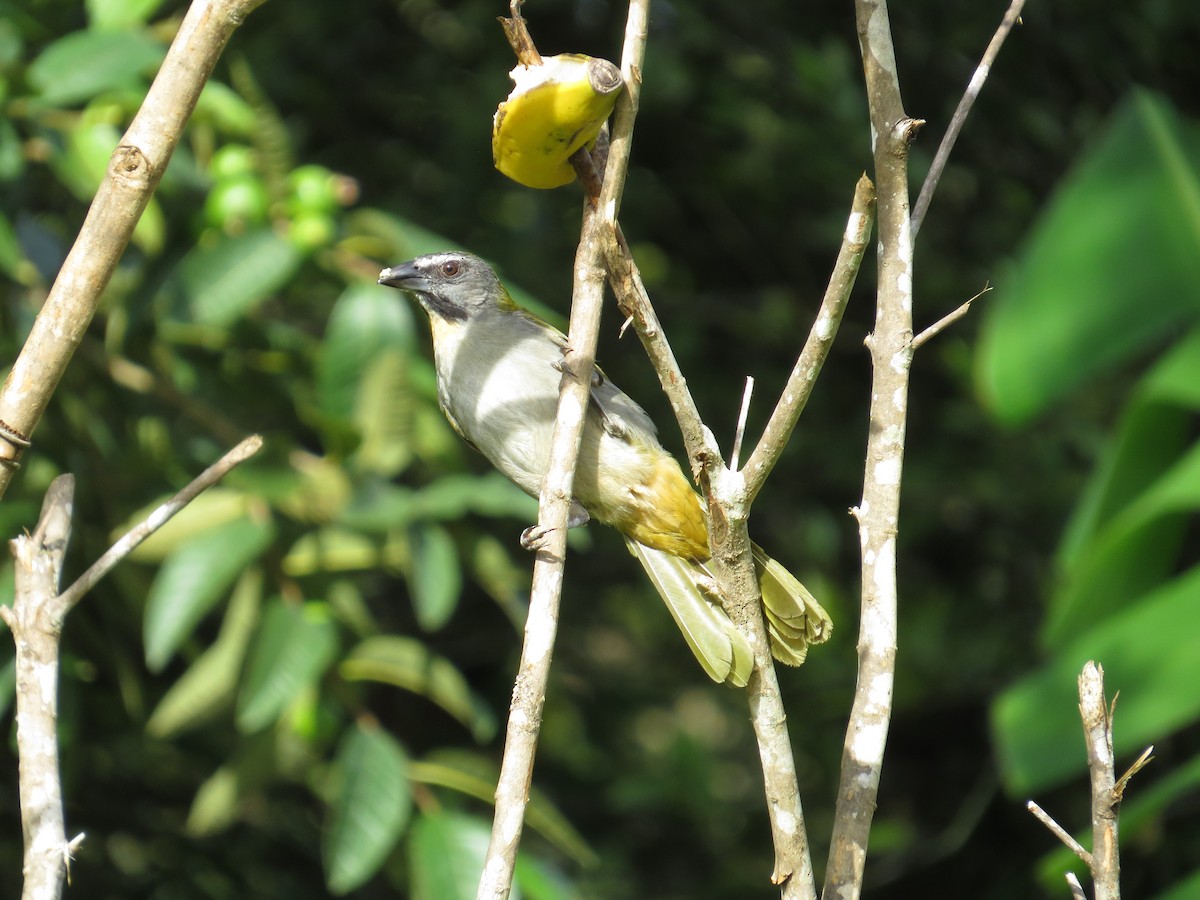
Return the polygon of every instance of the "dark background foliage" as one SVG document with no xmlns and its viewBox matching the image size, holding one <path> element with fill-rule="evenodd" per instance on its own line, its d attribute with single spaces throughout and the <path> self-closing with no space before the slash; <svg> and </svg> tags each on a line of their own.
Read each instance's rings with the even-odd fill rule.
<svg viewBox="0 0 1200 900">
<path fill-rule="evenodd" d="M 77 529 L 70 565 L 79 570 L 135 512 L 183 483 L 240 434 L 263 431 L 269 450 L 231 481 L 253 522 L 270 521 L 269 544 L 251 562 L 264 577 L 263 599 L 329 624 L 337 647 L 266 730 L 235 726 L 236 689 L 200 730 L 147 734 L 150 713 L 223 628 L 217 611 L 202 617 L 157 672 L 143 661 L 143 611 L 158 559 L 129 563 L 72 615 L 67 629 L 62 721 L 68 828 L 87 830 L 72 889 L 93 897 L 326 897 L 320 847 L 338 806 L 338 749 L 347 733 L 381 728 L 415 762 L 469 752 L 473 765 L 495 764 L 502 747 L 478 718 L 476 737 L 419 692 L 348 678 L 340 660 L 370 634 L 405 634 L 452 663 L 493 721 L 503 721 L 521 636 L 511 620 L 528 563 L 514 544 L 529 509 L 508 495 L 406 520 L 397 532 L 348 514 L 455 478 L 485 476 L 486 464 L 456 443 L 433 413 L 424 322 L 387 306 L 403 356 L 386 404 L 362 407 L 378 431 L 394 413 L 409 462 L 378 466 L 362 461 L 368 426 L 332 401 L 330 310 L 355 279 L 426 249 L 412 225 L 494 260 L 506 279 L 566 318 L 580 204 L 576 188 L 534 193 L 505 180 L 490 164 L 490 120 L 514 61 L 496 22 L 502 3 L 362 0 L 356 4 L 267 2 L 236 34 L 216 76 L 257 118 L 247 131 L 200 113 L 163 186 L 161 241 L 133 247 L 38 433 L 32 459 L 0 507 L 6 535 L 32 523 L 44 484 L 59 470 L 78 476 Z M 987 708 L 998 692 L 1041 661 L 1035 637 L 1055 577 L 1053 552 L 1134 371 L 1111 374 L 1028 425 L 1002 428 L 982 409 L 971 380 L 979 315 L 973 314 L 920 352 L 914 375 L 900 541 L 901 622 L 895 713 L 868 869 L 868 897 L 1062 895 L 1061 878 L 1039 880 L 1035 865 L 1052 841 L 1002 786 L 992 751 Z M 747 374 L 757 379 L 749 434 L 761 427 L 814 315 L 870 141 L 850 4 L 659 2 L 655 5 L 623 225 L 703 414 L 727 447 Z M 614 534 L 592 527 L 571 558 L 536 784 L 596 853 L 589 867 L 563 850 L 562 830 L 529 834 L 531 856 L 562 881 L 530 897 L 769 898 L 770 852 L 755 753 L 741 695 L 708 684 Z M 1150 86 L 1195 115 L 1200 7 L 1161 0 L 1114 6 L 1034 0 L 1002 54 L 950 164 L 918 241 L 915 320 L 921 329 L 1003 274 L 1052 191 L 1133 84 Z M 753 535 L 811 586 L 836 618 L 835 638 L 782 679 L 818 871 L 824 855 L 855 663 L 857 536 L 847 509 L 859 499 L 870 371 L 861 342 L 874 320 L 869 259 L 822 380 L 752 520 Z M 7 265 L 0 324 L 11 359 L 87 207 L 63 172 L 84 109 L 120 128 L 137 102 L 118 89 L 83 102 L 39 107 L 30 63 L 59 37 L 95 24 L 102 3 L 0 3 L 6 138 L 20 158 L 5 170 L 0 205 L 26 264 Z M 190 253 L 262 228 L 294 237 L 302 215 L 281 185 L 302 164 L 341 175 L 338 204 L 320 208 L 322 231 L 242 315 L 205 332 L 175 307 L 197 300 L 179 273 Z M 891 10 L 907 112 L 928 122 L 913 152 L 914 192 L 1003 6 L 914 2 Z M 440 896 L 420 879 L 430 822 L 450 812 L 488 817 L 487 804 L 415 776 L 409 789 L 415 822 L 379 874 L 354 896 Z M 618 55 L 625 8 L 602 0 L 557 0 L 525 8 L 541 51 Z M 1152 896 L 1188 871 L 1186 813 L 1195 796 L 1170 807 L 1124 849 L 1128 895 Z M 599 354 L 608 372 L 656 417 L 669 448 L 680 444 L 650 367 L 609 309 Z M 269 205 L 238 222 L 238 210 L 213 209 L 215 148 L 247 145 Z M 14 757 L 8 748 L 0 782 L 0 895 L 16 896 L 20 848 Z M 365 535 L 381 555 L 346 566 L 297 563 L 297 543 L 334 526 Z M 185 830 L 199 785 L 232 760 L 239 779 L 219 828 Z M 429 545 L 451 548 L 434 570 L 466 570 L 443 615 L 414 604 Z M 1079 778 L 1041 799 L 1072 826 L 1086 822 L 1086 783 Z M 1194 726 L 1159 744 L 1163 769 L 1197 750 Z M 153 373 L 153 389 L 133 390 L 113 373 L 116 358 Z M 166 3 L 149 21 L 166 23 L 183 8 Z"/>
</svg>

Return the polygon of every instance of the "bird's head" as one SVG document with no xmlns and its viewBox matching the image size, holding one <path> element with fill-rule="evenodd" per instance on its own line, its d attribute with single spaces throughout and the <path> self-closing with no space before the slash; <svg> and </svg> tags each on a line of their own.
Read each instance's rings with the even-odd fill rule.
<svg viewBox="0 0 1200 900">
<path fill-rule="evenodd" d="M 450 321 L 465 321 L 482 312 L 493 309 L 506 309 L 514 305 L 492 268 L 480 258 L 464 252 L 440 252 L 419 257 L 399 265 L 382 270 L 378 279 L 379 284 L 393 287 L 412 293 L 428 312 Z"/>
</svg>

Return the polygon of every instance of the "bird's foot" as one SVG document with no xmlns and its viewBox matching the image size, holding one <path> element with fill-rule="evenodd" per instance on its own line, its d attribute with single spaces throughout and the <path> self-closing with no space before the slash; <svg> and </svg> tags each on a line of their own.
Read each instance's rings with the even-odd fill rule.
<svg viewBox="0 0 1200 900">
<path fill-rule="evenodd" d="M 525 529 L 520 536 L 520 544 L 523 549 L 533 552 L 537 552 L 546 548 L 554 529 L 539 525 L 533 525 Z"/>
</svg>

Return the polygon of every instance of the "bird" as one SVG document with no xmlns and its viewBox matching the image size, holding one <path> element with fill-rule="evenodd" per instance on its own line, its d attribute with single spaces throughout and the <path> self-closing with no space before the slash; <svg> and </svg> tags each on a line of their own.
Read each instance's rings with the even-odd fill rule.
<svg viewBox="0 0 1200 900">
<path fill-rule="evenodd" d="M 538 498 L 548 465 L 567 339 L 560 331 L 517 304 L 489 264 L 471 253 L 450 251 L 424 255 L 381 271 L 377 283 L 409 293 L 424 310 L 430 323 L 439 405 L 454 430 L 522 491 Z M 592 373 L 590 395 L 575 473 L 567 527 L 580 527 L 592 519 L 616 528 L 642 566 L 705 672 L 714 681 L 744 688 L 755 665 L 750 644 L 725 613 L 709 568 L 710 554 L 703 502 L 673 456 L 659 443 L 656 426 L 647 413 L 596 367 Z M 832 633 L 832 621 L 812 595 L 787 569 L 754 544 L 753 553 L 773 657 L 788 665 L 801 665 L 811 644 L 823 643 Z M 521 543 L 527 545 L 534 529 L 527 529 Z"/>
</svg>

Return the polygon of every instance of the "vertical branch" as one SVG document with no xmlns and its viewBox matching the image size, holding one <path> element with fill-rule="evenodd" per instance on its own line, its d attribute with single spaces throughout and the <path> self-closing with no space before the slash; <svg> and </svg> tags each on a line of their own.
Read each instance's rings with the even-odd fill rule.
<svg viewBox="0 0 1200 900">
<path fill-rule="evenodd" d="M 16 714 L 22 825 L 24 837 L 23 900 L 57 900 L 61 895 L 69 848 L 66 842 L 57 739 L 57 691 L 59 667 L 59 640 L 65 612 L 55 601 L 70 532 L 74 489 L 73 475 L 62 475 L 55 479 L 46 493 L 38 525 L 32 535 L 18 537 L 9 543 L 15 562 L 15 592 L 13 608 L 0 607 L 0 611 L 13 634 L 16 650 Z"/>
<path fill-rule="evenodd" d="M 1090 866 L 1095 892 L 1095 900 L 1120 900 L 1119 880 L 1120 870 L 1118 843 L 1118 812 L 1120 800 L 1115 775 L 1111 710 L 1106 702 L 1102 667 L 1090 661 L 1084 667 L 1079 678 L 1080 710 L 1087 748 L 1091 788 L 1091 817 L 1093 841 Z"/>
<path fill-rule="evenodd" d="M 236 26 L 264 0 L 194 0 L 139 111 L 115 151 L 79 233 L 0 392 L 0 497 L 4 494 L 21 457 L 59 381 L 94 314 L 99 301 L 139 219 L 164 172 L 203 87 Z"/>
<path fill-rule="evenodd" d="M 828 898 L 855 898 L 860 895 L 870 828 L 875 807 L 892 707 L 897 627 L 896 541 L 911 359 L 913 259 L 909 214 L 907 150 L 921 123 L 907 117 L 903 110 L 886 0 L 855 0 L 856 16 L 872 129 L 879 237 L 877 312 L 872 332 L 867 339 L 873 370 L 863 497 L 855 512 L 859 525 L 862 566 L 862 607 L 858 647 L 859 661 L 857 684 L 843 752 L 835 818 L 823 895 Z"/>
<path fill-rule="evenodd" d="M 541 489 L 538 529 L 543 538 L 536 557 L 523 647 L 510 710 L 490 841 L 477 893 L 478 900 L 502 900 L 510 895 L 530 787 L 558 617 L 566 549 L 566 534 L 575 467 L 589 399 L 603 297 L 602 235 L 614 226 L 626 176 L 646 38 L 649 0 L 631 0 L 621 67 L 626 88 L 618 102 L 608 160 L 598 198 L 589 190 L 575 263 L 573 298 L 560 397 L 548 470 Z M 514 40 L 514 30 L 524 30 L 514 1 L 514 24 L 505 28 L 514 47 L 525 47 L 524 53 L 537 54 L 531 40 Z M 582 175 L 593 167 L 584 150 L 573 160 Z"/>
</svg>

